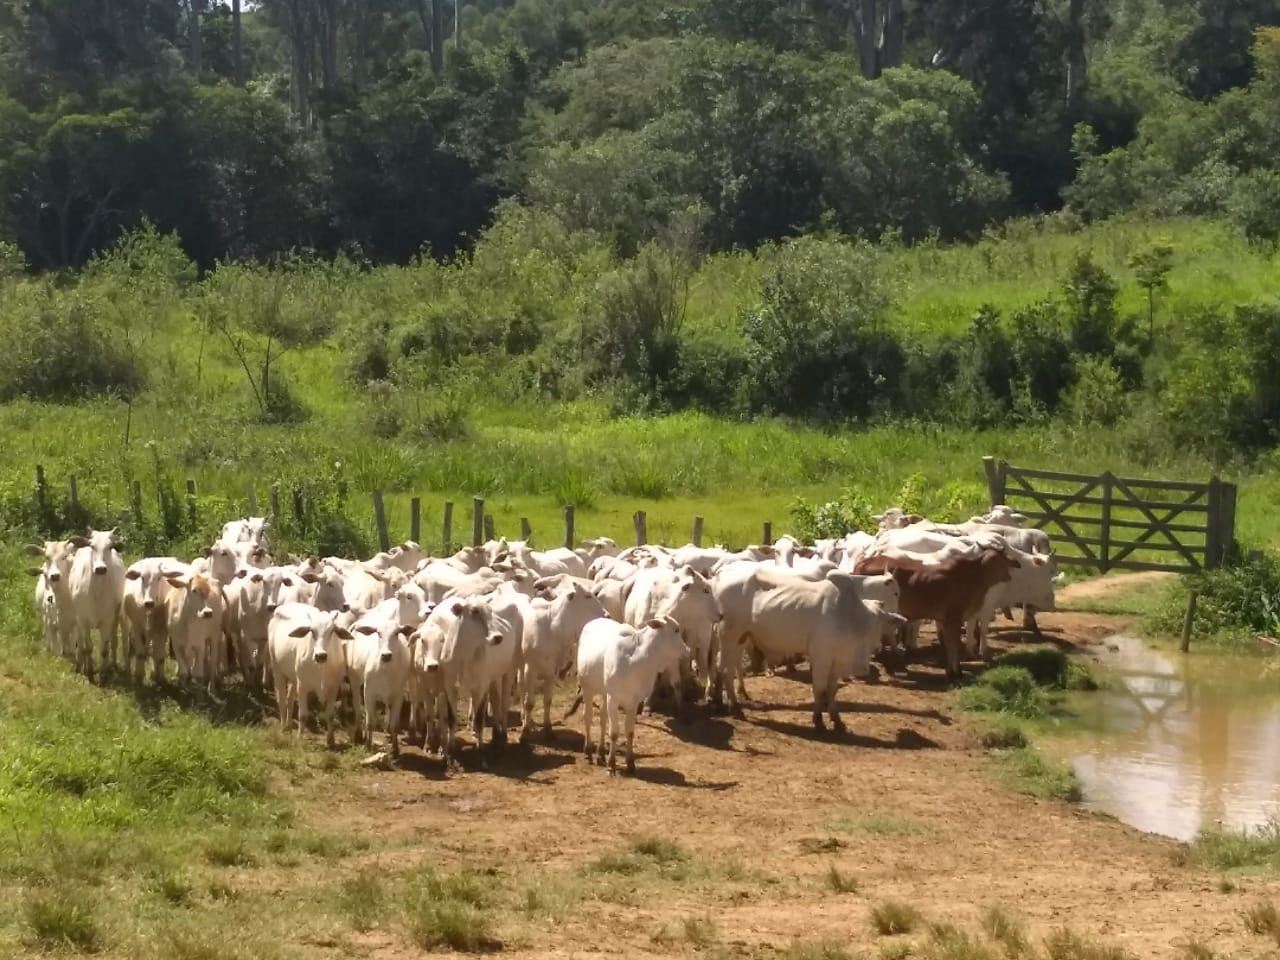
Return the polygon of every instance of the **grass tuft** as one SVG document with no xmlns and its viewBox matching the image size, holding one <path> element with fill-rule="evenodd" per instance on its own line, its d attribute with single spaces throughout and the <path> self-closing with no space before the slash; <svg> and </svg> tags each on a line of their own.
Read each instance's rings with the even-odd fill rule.
<svg viewBox="0 0 1280 960">
<path fill-rule="evenodd" d="M 1252 934 L 1270 936 L 1280 944 L 1280 912 L 1273 903 L 1266 901 L 1259 901 L 1240 913 L 1246 929 Z"/>
<path fill-rule="evenodd" d="M 222 867 L 248 867 L 256 864 L 257 859 L 252 852 L 248 850 L 245 838 L 241 835 L 229 832 L 216 834 L 206 842 L 204 849 L 205 859 L 212 865 Z"/>
<path fill-rule="evenodd" d="M 1051 701 L 1048 695 L 1028 669 L 1020 666 L 995 666 L 982 673 L 973 684 L 960 691 L 958 702 L 963 709 L 978 712 L 1002 713 L 1027 719 L 1037 719 L 1049 716 Z"/>
<path fill-rule="evenodd" d="M 827 941 L 807 942 L 797 941 L 776 955 L 778 960 L 854 960 L 854 956 L 846 947 L 835 941 Z"/>
<path fill-rule="evenodd" d="M 1067 927 L 1062 927 L 1050 933 L 1045 939 L 1045 948 L 1047 960 L 1133 960 L 1132 955 L 1119 946 L 1107 944 L 1088 939 Z"/>
<path fill-rule="evenodd" d="M 893 941 L 881 944 L 878 954 L 879 960 L 905 960 L 912 954 L 913 946 L 909 941 Z"/>
<path fill-rule="evenodd" d="M 477 953 L 500 949 L 501 943 L 493 936 L 491 921 L 487 913 L 467 903 L 455 901 L 434 902 L 428 899 L 421 899 L 410 904 L 406 911 L 408 930 L 413 943 L 426 951 L 446 947 L 460 952 Z"/>
<path fill-rule="evenodd" d="M 915 906 L 897 901 L 885 901 L 872 907 L 870 918 L 871 924 L 876 933 L 882 936 L 889 936 L 910 933 L 918 927 L 924 918 Z"/>
<path fill-rule="evenodd" d="M 869 814 L 869 815 L 846 818 L 838 818 L 825 824 L 826 829 L 847 833 L 865 833 L 878 836 L 905 836 L 920 835 L 927 832 L 927 828 L 923 825 L 907 818 L 886 814 Z"/>
<path fill-rule="evenodd" d="M 992 950 L 986 945 L 950 924 L 936 924 L 931 927 L 929 940 L 921 953 L 926 960 L 995 960 Z"/>
<path fill-rule="evenodd" d="M 193 891 L 193 887 L 188 875 L 180 871 L 163 867 L 153 872 L 149 878 L 148 886 L 151 891 L 172 905 L 177 906 L 184 906 L 189 904 Z"/>
<path fill-rule="evenodd" d="M 1190 939 L 1176 946 L 1179 960 L 1215 960 L 1216 954 L 1209 946 L 1202 941 L 1195 939 Z"/>
<path fill-rule="evenodd" d="M 648 858 L 661 865 L 666 865 L 683 862 L 689 860 L 689 854 L 678 844 L 672 841 L 660 838 L 647 837 L 634 840 L 631 846 L 632 851 L 640 856 Z"/>
<path fill-rule="evenodd" d="M 373 871 L 364 871 L 343 881 L 338 891 L 338 904 L 340 910 L 352 928 L 358 932 L 366 932 L 375 926 L 382 915 L 384 899 L 382 884 L 378 876 Z"/>
<path fill-rule="evenodd" d="M 996 758 L 998 776 L 1012 789 L 1033 796 L 1073 803 L 1081 801 L 1083 795 L 1081 786 L 1074 772 L 1069 766 L 1051 763 L 1032 747 L 1002 751 Z"/>
<path fill-rule="evenodd" d="M 997 714 L 986 719 L 979 730 L 979 741 L 982 747 L 988 750 L 999 750 L 1022 749 L 1030 744 L 1023 729 L 1014 718 Z"/>
<path fill-rule="evenodd" d="M 843 873 L 832 863 L 825 875 L 825 883 L 828 889 L 837 894 L 849 894 L 858 892 L 858 882 L 854 877 Z"/>
<path fill-rule="evenodd" d="M 810 837 L 799 839 L 799 847 L 802 853 L 813 855 L 820 854 L 828 854 L 837 852 L 845 847 L 845 843 L 836 837 Z"/>
<path fill-rule="evenodd" d="M 81 892 L 69 890 L 37 891 L 27 899 L 24 909 L 26 923 L 29 929 L 31 946 L 41 949 L 67 949 L 86 954 L 99 952 L 103 945 L 103 938 L 90 902 Z"/>
<path fill-rule="evenodd" d="M 981 923 L 984 931 L 991 940 L 1000 944 L 1009 958 L 1016 958 L 1026 956 L 1032 952 L 1026 933 L 1025 925 L 1022 920 L 999 906 L 989 906 L 982 914 Z"/>
</svg>

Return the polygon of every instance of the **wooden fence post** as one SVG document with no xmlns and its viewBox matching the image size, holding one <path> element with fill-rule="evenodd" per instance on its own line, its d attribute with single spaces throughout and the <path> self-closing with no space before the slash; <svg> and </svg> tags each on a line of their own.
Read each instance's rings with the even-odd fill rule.
<svg viewBox="0 0 1280 960">
<path fill-rule="evenodd" d="M 272 484 L 269 490 L 270 515 L 273 524 L 277 522 L 280 515 L 279 493 L 278 484 Z"/>
<path fill-rule="evenodd" d="M 446 501 L 444 504 L 443 515 L 442 538 L 442 553 L 447 555 L 453 553 L 452 543 L 453 543 L 452 529 L 453 519 L 453 508 L 454 506 L 452 501 Z"/>
<path fill-rule="evenodd" d="M 704 518 L 699 515 L 694 518 L 692 537 L 693 546 L 701 547 L 703 534 Z"/>
<path fill-rule="evenodd" d="M 496 540 L 494 517 L 490 514 L 484 513 L 484 525 L 485 541 L 491 541 Z"/>
<path fill-rule="evenodd" d="M 131 507 L 134 523 L 136 527 L 141 527 L 143 522 L 141 485 L 139 480 L 133 480 L 131 483 L 131 489 L 130 493 L 131 501 Z"/>
<path fill-rule="evenodd" d="M 383 495 L 381 491 L 375 490 L 372 495 L 380 551 L 389 551 L 390 544 Z"/>
<path fill-rule="evenodd" d="M 984 456 L 982 459 L 987 483 L 990 506 L 994 507 L 1003 502 L 1003 486 L 995 458 L 991 456 Z"/>
<path fill-rule="evenodd" d="M 1102 476 L 1103 488 L 1102 497 L 1103 501 L 1101 521 L 1100 538 L 1102 542 L 1100 546 L 1100 572 L 1105 574 L 1110 568 L 1110 543 L 1113 484 L 1113 474 L 1107 470 Z"/>
<path fill-rule="evenodd" d="M 35 481 L 35 496 L 36 504 L 41 523 L 44 523 L 47 515 L 46 509 L 47 497 L 46 479 L 44 469 L 42 464 L 37 464 L 35 470 L 36 470 Z M 46 533 L 52 532 L 47 530 Z"/>
<path fill-rule="evenodd" d="M 527 543 L 531 540 L 531 527 L 527 517 L 521 517 L 520 522 L 521 540 Z"/>
<path fill-rule="evenodd" d="M 412 497 L 410 503 L 410 527 L 409 540 L 415 543 L 420 543 L 421 511 L 421 502 L 419 497 Z"/>
<path fill-rule="evenodd" d="M 247 488 L 247 498 L 248 512 L 250 516 L 256 515 L 258 511 L 258 503 L 254 487 L 251 482 Z"/>
<path fill-rule="evenodd" d="M 633 524 L 637 546 L 644 546 L 647 542 L 647 521 L 646 512 L 642 510 L 637 510 L 633 515 Z"/>
<path fill-rule="evenodd" d="M 762 528 L 762 545 L 772 545 L 774 541 L 773 535 L 772 522 L 770 521 L 764 521 Z"/>
<path fill-rule="evenodd" d="M 73 474 L 69 476 L 69 510 L 70 518 L 78 518 L 80 513 L 78 495 L 77 477 Z"/>
<path fill-rule="evenodd" d="M 1210 477 L 1208 488 L 1205 545 L 1205 568 L 1213 569 L 1219 566 L 1222 552 L 1220 519 L 1222 510 L 1222 484 L 1217 475 Z"/>
<path fill-rule="evenodd" d="M 565 547 L 573 550 L 575 542 L 575 509 L 573 505 L 569 504 L 564 506 Z"/>
<path fill-rule="evenodd" d="M 1181 638 L 1180 649 L 1183 653 L 1188 652 L 1194 623 L 1199 591 L 1193 588 L 1189 593 L 1188 602 Z"/>
<path fill-rule="evenodd" d="M 193 478 L 187 478 L 185 483 L 189 531 L 194 532 L 197 526 L 198 519 L 197 510 L 197 493 L 196 484 Z"/>
<path fill-rule="evenodd" d="M 1224 483 L 1222 487 L 1222 506 L 1219 518 L 1219 541 L 1221 546 L 1223 563 L 1229 563 L 1236 559 L 1238 551 L 1234 533 L 1237 495 L 1238 489 L 1235 483 Z"/>
<path fill-rule="evenodd" d="M 477 497 L 473 499 L 473 515 L 472 546 L 481 546 L 484 542 L 483 538 L 484 526 L 484 499 Z"/>
<path fill-rule="evenodd" d="M 300 530 L 304 526 L 305 520 L 305 515 L 302 491 L 300 487 L 296 486 L 292 490 L 292 506 L 294 519 Z"/>
</svg>

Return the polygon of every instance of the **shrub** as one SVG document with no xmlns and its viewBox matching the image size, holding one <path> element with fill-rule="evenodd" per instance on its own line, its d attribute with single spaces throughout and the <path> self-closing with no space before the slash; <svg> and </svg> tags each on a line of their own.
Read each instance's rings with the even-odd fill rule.
<svg viewBox="0 0 1280 960">
<path fill-rule="evenodd" d="M 134 396 L 142 387 L 142 377 L 117 342 L 91 317 L 90 304 L 68 294 L 55 292 L 51 286 L 34 293 L 30 302 L 11 302 L 7 314 L 0 316 L 0 337 L 5 347 L 0 353 L 0 403 L 22 398 L 66 403 L 99 395 Z"/>
<path fill-rule="evenodd" d="M 981 920 L 983 929 L 990 938 L 1002 945 L 1008 957 L 1013 958 L 1025 956 L 1031 952 L 1030 944 L 1027 938 L 1025 926 L 1022 920 L 998 906 L 992 906 L 983 911 Z"/>
<path fill-rule="evenodd" d="M 1076 379 L 1063 398 L 1064 413 L 1076 423 L 1083 426 L 1097 425 L 1106 426 L 1114 425 L 1123 415 L 1126 404 L 1126 390 L 1119 373 L 1110 359 L 1103 357 L 1083 357 L 1076 363 Z"/>
<path fill-rule="evenodd" d="M 1280 942 L 1280 912 L 1273 903 L 1266 901 L 1261 901 L 1252 905 L 1241 913 L 1242 920 L 1247 930 L 1256 935 L 1270 936 Z"/>
<path fill-rule="evenodd" d="M 371 871 L 364 871 L 345 880 L 339 890 L 339 907 L 353 929 L 359 932 L 365 932 L 373 928 L 382 912 L 383 890 L 379 877 Z"/>
<path fill-rule="evenodd" d="M 1224 635 L 1229 637 L 1261 633 L 1271 635 L 1280 634 L 1280 560 L 1275 553 L 1265 552 L 1257 556 L 1247 556 L 1230 565 L 1193 575 L 1189 579 L 1191 587 L 1200 591 L 1193 628 L 1198 636 Z M 1163 601 L 1150 617 L 1150 624 L 1156 631 L 1173 636 L 1182 628 L 1186 605 L 1186 583 L 1179 581 L 1166 588 Z"/>
<path fill-rule="evenodd" d="M 846 490 L 838 499 L 814 506 L 801 498 L 794 500 L 790 508 L 792 535 L 805 542 L 811 542 L 823 538 L 839 538 L 857 530 L 871 530 L 875 528 L 872 505 L 865 496 Z"/>
<path fill-rule="evenodd" d="M 1014 719 L 1003 716 L 996 716 L 985 722 L 979 733 L 979 742 L 985 749 L 994 750 L 1017 749 L 1026 747 L 1028 743 L 1025 733 Z"/>
<path fill-rule="evenodd" d="M 1273 245 L 1280 241 L 1280 171 L 1261 169 L 1245 174 L 1237 179 L 1228 202 L 1228 211 L 1231 219 L 1249 240 Z"/>
<path fill-rule="evenodd" d="M 910 933 L 918 927 L 923 919 L 919 910 L 912 905 L 896 901 L 886 901 L 873 906 L 870 917 L 872 927 L 879 935 L 886 936 Z"/>
<path fill-rule="evenodd" d="M 1272 818 L 1254 829 L 1240 831 L 1218 828 L 1202 830 L 1188 847 L 1187 858 L 1192 863 L 1213 869 L 1224 870 L 1246 867 L 1280 867 L 1280 820 Z"/>
<path fill-rule="evenodd" d="M 827 888 L 838 894 L 856 893 L 858 889 L 857 879 L 841 872 L 833 863 L 829 868 L 824 878 Z"/>
</svg>

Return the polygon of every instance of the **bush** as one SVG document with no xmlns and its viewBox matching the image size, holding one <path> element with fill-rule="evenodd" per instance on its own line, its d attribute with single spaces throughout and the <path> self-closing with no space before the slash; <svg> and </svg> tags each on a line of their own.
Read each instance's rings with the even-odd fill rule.
<svg viewBox="0 0 1280 960">
<path fill-rule="evenodd" d="M 898 901 L 886 901 L 872 907 L 870 919 L 873 930 L 880 935 L 887 936 L 910 933 L 917 928 L 923 919 L 919 910 L 912 905 Z"/>
<path fill-rule="evenodd" d="M 869 499 L 846 489 L 839 499 L 814 506 L 801 498 L 794 500 L 790 508 L 791 520 L 791 535 L 804 542 L 812 542 L 818 539 L 840 538 L 851 532 L 862 530 L 867 531 L 874 529 L 876 525 L 872 519 L 873 509 Z"/>
<path fill-rule="evenodd" d="M 1231 219 L 1250 241 L 1274 245 L 1280 242 L 1280 171 L 1262 169 L 1246 174 L 1237 179 L 1228 202 L 1228 209 Z"/>
<path fill-rule="evenodd" d="M 1126 404 L 1126 391 L 1119 373 L 1110 359 L 1103 357 L 1081 357 L 1076 366 L 1076 381 L 1067 392 L 1063 401 L 1064 412 L 1072 421 L 1082 426 L 1112 426 L 1122 417 Z"/>
<path fill-rule="evenodd" d="M 759 305 L 742 313 L 751 388 L 750 404 L 754 410 L 815 419 L 837 420 L 867 415 L 887 401 L 884 385 L 899 383 L 906 359 L 899 345 L 879 329 L 889 300 L 880 278 L 877 254 L 867 245 L 808 237 L 785 243 L 767 253 L 768 267 L 761 284 Z"/>
<path fill-rule="evenodd" d="M 1280 635 L 1280 557 L 1270 551 L 1254 557 L 1247 556 L 1227 566 L 1193 575 L 1185 581 L 1177 581 L 1166 589 L 1163 601 L 1150 618 L 1150 625 L 1158 632 L 1172 636 L 1181 630 L 1185 614 L 1187 585 L 1200 591 L 1193 628 L 1198 636 L 1245 637 L 1260 633 L 1273 636 Z"/>
<path fill-rule="evenodd" d="M 115 340 L 91 318 L 89 304 L 72 295 L 56 293 L 51 286 L 34 293 L 30 302 L 10 302 L 0 321 L 0 339 L 5 345 L 0 354 L 0 403 L 22 398 L 60 402 L 69 402 L 102 395 L 133 396 L 142 388 L 142 377 Z"/>
</svg>

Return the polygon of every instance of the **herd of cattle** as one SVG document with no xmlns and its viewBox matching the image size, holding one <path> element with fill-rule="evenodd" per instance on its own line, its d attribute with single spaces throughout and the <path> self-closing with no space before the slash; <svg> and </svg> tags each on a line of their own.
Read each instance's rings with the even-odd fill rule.
<svg viewBox="0 0 1280 960">
<path fill-rule="evenodd" d="M 1056 572 L 1049 538 L 1005 506 L 960 525 L 937 524 L 895 508 L 877 517 L 880 530 L 804 545 L 791 537 L 733 552 L 722 548 L 642 546 L 624 549 L 608 538 L 587 540 L 577 549 L 532 550 L 526 543 L 497 540 L 434 559 L 411 541 L 363 561 L 332 557 L 272 561 L 268 521 L 255 517 L 228 522 L 217 541 L 190 564 L 173 557 L 150 557 L 126 566 L 110 530 L 26 546 L 43 564 L 32 568 L 45 645 L 92 677 L 95 667 L 92 633 L 98 632 L 98 670 L 118 670 L 118 632 L 123 625 L 123 664 L 140 684 L 148 660 L 156 683 L 164 682 L 167 658 L 175 659 L 178 682 L 216 685 L 234 669 L 250 684 L 273 687 L 282 725 L 307 726 L 310 698 L 318 699 L 333 746 L 335 708 L 348 689 L 358 738 L 371 735 L 383 706 L 390 752 L 398 755 L 402 713 L 407 701 L 409 734 L 450 765 L 456 762 L 459 705 L 467 700 L 477 748 L 488 726 L 494 747 L 506 743 L 511 700 L 519 701 L 522 740 L 533 732 L 535 699 L 541 695 L 541 729 L 549 736 L 554 685 L 576 671 L 584 711 L 585 751 L 616 767 L 619 737 L 625 737 L 627 770 L 633 771 L 635 716 L 661 686 L 673 686 L 678 712 L 690 691 L 736 710 L 744 698 L 743 655 L 748 650 L 772 666 L 804 657 L 812 668 L 813 724 L 821 730 L 824 712 L 842 729 L 836 693 L 841 680 L 868 675 L 872 656 L 884 644 L 914 646 L 914 627 L 935 620 L 947 674 L 958 675 L 963 644 L 983 657 L 987 626 L 997 610 L 1021 606 L 1033 626 L 1035 609 L 1052 609 Z M 593 698 L 601 697 L 600 738 L 592 745 Z"/>
</svg>

